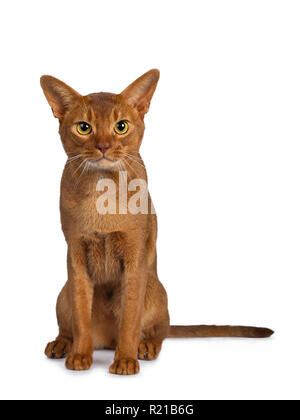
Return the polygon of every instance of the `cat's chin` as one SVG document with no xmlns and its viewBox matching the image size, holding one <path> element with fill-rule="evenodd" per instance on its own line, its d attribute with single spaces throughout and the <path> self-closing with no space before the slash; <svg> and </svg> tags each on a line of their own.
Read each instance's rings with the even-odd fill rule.
<svg viewBox="0 0 300 420">
<path fill-rule="evenodd" d="M 117 167 L 118 163 L 118 161 L 114 161 L 104 158 L 94 161 L 90 161 L 90 167 L 96 169 L 113 170 Z"/>
</svg>

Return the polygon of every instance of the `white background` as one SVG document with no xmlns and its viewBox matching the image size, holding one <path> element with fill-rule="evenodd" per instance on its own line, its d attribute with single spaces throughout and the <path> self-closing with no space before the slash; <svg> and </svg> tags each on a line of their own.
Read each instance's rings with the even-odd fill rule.
<svg viewBox="0 0 300 420">
<path fill-rule="evenodd" d="M 299 381 L 300 207 L 299 190 L 300 162 L 300 58 L 300 9 L 298 1 L 198 1 L 98 1 L 27 1 L 3 2 L 1 6 L 1 84 L 0 95 L 1 117 L 1 260 L 0 277 L 1 355 L 0 398 L 8 399 L 296 399 L 300 397 Z M 94 365 L 89 372 L 76 373 L 65 370 L 64 362 L 47 360 L 43 354 L 46 343 L 57 335 L 55 311 L 56 298 L 66 279 L 66 246 L 60 227 L 58 202 L 60 178 L 65 159 L 58 135 L 58 122 L 53 117 L 39 84 L 41 74 L 53 74 L 84 94 L 99 91 L 119 92 L 140 75 L 153 67 L 161 69 L 161 79 L 146 120 L 147 128 L 141 152 L 148 169 L 151 191 L 159 218 L 159 275 L 168 291 L 172 323 L 241 324 L 275 328 L 276 335 L 268 340 L 199 339 L 166 341 L 159 361 L 141 363 L 141 374 L 134 377 L 121 377 L 107 374 L 113 352 L 96 352 Z"/>
</svg>

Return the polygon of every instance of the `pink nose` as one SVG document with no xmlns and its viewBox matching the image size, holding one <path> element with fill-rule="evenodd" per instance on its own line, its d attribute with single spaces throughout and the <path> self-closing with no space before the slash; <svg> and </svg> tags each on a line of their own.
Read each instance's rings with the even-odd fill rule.
<svg viewBox="0 0 300 420">
<path fill-rule="evenodd" d="M 110 148 L 110 144 L 106 142 L 107 143 L 98 143 L 96 147 L 97 147 L 104 155 L 106 151 Z"/>
</svg>

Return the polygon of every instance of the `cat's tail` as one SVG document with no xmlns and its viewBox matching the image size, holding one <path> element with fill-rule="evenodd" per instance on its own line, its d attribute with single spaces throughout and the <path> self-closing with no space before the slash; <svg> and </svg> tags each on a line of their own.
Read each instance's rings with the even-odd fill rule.
<svg viewBox="0 0 300 420">
<path fill-rule="evenodd" d="M 271 336 L 275 333 L 271 330 L 266 328 L 249 327 L 237 326 L 213 326 L 199 325 L 197 326 L 170 326 L 168 338 L 187 338 L 198 337 L 202 338 L 209 337 L 228 337 L 251 338 L 266 338 Z"/>
</svg>

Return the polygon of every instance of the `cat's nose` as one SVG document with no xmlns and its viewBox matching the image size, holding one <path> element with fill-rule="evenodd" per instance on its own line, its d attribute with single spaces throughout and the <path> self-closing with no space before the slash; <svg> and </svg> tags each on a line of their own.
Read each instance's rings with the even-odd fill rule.
<svg viewBox="0 0 300 420">
<path fill-rule="evenodd" d="M 111 147 L 109 143 L 107 142 L 103 143 L 98 143 L 96 147 L 97 147 L 104 155 L 106 151 Z"/>
</svg>

